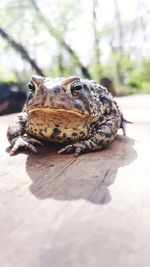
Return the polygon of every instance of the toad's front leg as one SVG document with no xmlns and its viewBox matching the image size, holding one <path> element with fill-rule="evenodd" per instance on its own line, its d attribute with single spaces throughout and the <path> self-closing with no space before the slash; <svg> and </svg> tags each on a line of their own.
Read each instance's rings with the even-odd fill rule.
<svg viewBox="0 0 150 267">
<path fill-rule="evenodd" d="M 11 156 L 15 154 L 19 148 L 26 148 L 34 152 L 35 153 L 37 153 L 37 151 L 34 145 L 35 144 L 42 144 L 40 141 L 34 138 L 32 138 L 25 133 L 25 129 L 27 121 L 27 113 L 25 112 L 23 112 L 16 116 L 9 126 L 7 132 L 7 136 L 11 146 L 10 154 Z"/>
</svg>

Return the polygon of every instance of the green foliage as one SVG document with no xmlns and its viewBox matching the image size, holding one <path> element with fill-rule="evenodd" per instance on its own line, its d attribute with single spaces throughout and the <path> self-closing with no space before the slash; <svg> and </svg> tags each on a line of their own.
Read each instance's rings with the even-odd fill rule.
<svg viewBox="0 0 150 267">
<path fill-rule="evenodd" d="M 145 81 L 150 82 L 150 59 L 146 59 L 142 61 L 141 66 L 141 72 L 140 77 L 143 82 Z"/>
<path fill-rule="evenodd" d="M 130 74 L 127 84 L 129 87 L 129 92 L 134 93 L 141 93 L 139 92 L 146 93 L 150 93 L 150 60 L 145 59 L 138 63 L 138 69 L 136 64 L 135 62 L 135 67 L 131 73 Z"/>
</svg>

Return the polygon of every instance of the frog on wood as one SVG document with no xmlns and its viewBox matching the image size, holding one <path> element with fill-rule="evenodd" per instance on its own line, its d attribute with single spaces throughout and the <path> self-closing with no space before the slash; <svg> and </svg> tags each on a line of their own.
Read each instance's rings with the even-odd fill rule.
<svg viewBox="0 0 150 267">
<path fill-rule="evenodd" d="M 85 152 L 95 151 L 99 149 L 103 149 L 116 137 L 118 129 L 122 128 L 125 135 L 125 121 L 115 100 L 105 87 L 104 87 L 92 80 L 81 79 L 81 78 L 75 76 L 66 78 L 52 78 L 37 76 L 33 76 L 31 81 L 28 83 L 29 93 L 28 98 L 22 111 L 12 122 L 9 126 L 7 133 L 8 139 L 11 145 L 10 155 L 14 155 L 21 146 L 29 149 L 36 153 L 37 151 L 36 144 L 42 144 L 42 140 L 65 143 L 64 147 L 57 152 L 59 153 L 69 153 L 73 152 L 77 156 Z"/>
</svg>

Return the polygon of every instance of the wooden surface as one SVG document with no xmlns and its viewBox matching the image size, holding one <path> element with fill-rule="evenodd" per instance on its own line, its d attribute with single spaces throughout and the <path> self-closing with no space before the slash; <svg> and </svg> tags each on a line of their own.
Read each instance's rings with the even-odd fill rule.
<svg viewBox="0 0 150 267">
<path fill-rule="evenodd" d="M 11 158 L 5 149 L 9 146 L 6 137 L 6 128 L 14 115 L 0 117 L 0 267 L 114 267 L 149 267 L 150 257 L 150 162 L 149 158 L 150 150 L 150 96 L 127 96 L 118 100 L 127 119 L 133 121 L 134 125 L 127 125 L 127 137 L 119 135 L 107 150 L 83 155 L 77 158 L 72 155 L 57 155 L 55 147 L 40 150 L 42 154 L 36 155 L 29 153 L 21 153 Z"/>
</svg>

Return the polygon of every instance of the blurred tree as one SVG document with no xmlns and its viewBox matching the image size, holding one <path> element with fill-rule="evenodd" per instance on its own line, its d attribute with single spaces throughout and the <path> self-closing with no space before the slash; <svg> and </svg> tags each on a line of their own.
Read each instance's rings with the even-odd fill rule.
<svg viewBox="0 0 150 267">
<path fill-rule="evenodd" d="M 44 76 L 44 75 L 43 71 L 39 68 L 35 60 L 30 57 L 28 52 L 23 45 L 15 41 L 5 30 L 0 27 L 0 33 L 1 37 L 5 39 L 10 45 L 13 48 L 19 53 L 20 53 L 23 59 L 27 61 L 36 72 L 38 74 L 42 76 Z"/>
<path fill-rule="evenodd" d="M 113 0 L 99 1 L 101 0 L 83 0 L 79 3 L 72 0 L 21 0 L 8 0 L 0 2 L 0 37 L 7 41 L 0 42 L 0 61 L 3 66 L 0 70 L 0 74 L 3 79 L 7 78 L 11 71 L 14 73 L 10 77 L 20 77 L 26 81 L 31 75 L 31 68 L 39 74 L 57 76 L 80 75 L 84 77 L 99 80 L 104 76 L 113 78 L 115 88 L 122 94 L 131 91 L 146 91 L 150 83 L 147 77 L 148 65 L 143 63 L 150 58 L 150 50 L 149 25 L 150 21 L 149 12 L 149 4 L 148 0 L 135 0 L 130 7 L 136 6 L 132 15 L 128 16 L 127 4 L 123 1 Z M 17 54 L 12 52 L 14 48 L 22 57 L 17 57 Z M 8 63 L 13 61 L 14 64 Z"/>
<path fill-rule="evenodd" d="M 82 63 L 76 53 L 72 48 L 67 42 L 58 30 L 59 29 L 54 28 L 47 19 L 42 13 L 35 0 L 30 0 L 31 3 L 34 9 L 36 10 L 38 18 L 40 19 L 40 23 L 43 23 L 46 27 L 48 31 L 58 42 L 70 55 L 73 60 L 75 65 L 79 68 L 80 68 L 83 75 L 85 77 L 90 79 L 91 77 L 91 76 L 88 70 Z"/>
<path fill-rule="evenodd" d="M 43 27 L 45 27 L 47 32 L 48 33 L 55 39 L 59 49 L 59 60 L 58 65 L 59 63 L 59 70 L 60 68 L 60 59 L 63 60 L 62 56 L 62 48 L 69 54 L 73 62 L 75 67 L 79 69 L 84 77 L 89 78 L 91 78 L 88 68 L 83 65 L 79 57 L 69 43 L 64 38 L 65 34 L 58 30 L 61 27 L 54 27 L 47 16 L 44 16 L 46 15 L 42 13 L 42 11 L 40 7 L 39 9 L 38 2 L 33 0 L 29 1 L 27 0 L 23 0 L 21 4 L 20 4 L 18 0 L 15 0 L 13 3 L 9 1 L 8 2 L 8 9 L 6 8 L 7 12 L 9 9 L 9 12 L 10 18 L 7 18 L 7 20 L 6 24 L 10 26 L 10 25 L 14 24 L 14 21 L 17 14 L 17 19 L 22 25 L 23 26 L 28 18 L 25 13 L 23 13 L 24 7 L 33 17 L 30 26 L 29 26 L 27 22 L 27 26 L 31 27 L 34 33 L 34 30 L 36 34 L 41 31 Z M 19 30 L 19 28 L 17 28 L 17 36 L 18 34 L 20 39 L 19 43 L 15 41 L 15 37 L 10 37 L 10 34 L 8 32 L 5 34 L 2 33 L 1 36 L 9 41 L 9 44 L 23 55 L 23 58 L 29 62 L 38 74 L 43 72 L 37 65 L 36 61 L 32 59 L 29 55 L 29 53 L 25 47 L 25 42 L 26 34 L 28 34 L 25 29 L 23 36 L 21 32 L 19 31 L 23 28 L 21 26 Z M 62 20 L 61 16 L 58 20 L 58 25 L 60 20 L 62 21 Z M 61 71 L 63 71 L 62 69 L 63 65 L 61 63 Z M 12 27 L 8 28 L 11 32 L 12 28 Z M 14 31 L 13 30 L 13 35 L 16 35 Z M 67 14 L 63 14 L 63 20 L 65 15 Z M 2 27 L 2 31 L 4 32 L 4 30 Z M 12 8 L 10 12 L 10 10 L 11 6 Z M 63 22 L 62 26 L 65 23 Z M 16 27 L 16 23 L 14 26 Z M 72 6 L 71 4 L 70 9 Z M 68 11 L 68 9 L 65 10 Z M 34 39 L 36 39 L 35 36 Z"/>
<path fill-rule="evenodd" d="M 97 15 L 98 17 L 97 11 L 98 13 L 98 0 L 93 0 L 92 15 L 93 20 L 92 21 L 94 42 L 93 40 L 93 57 L 92 59 L 93 63 L 91 64 L 93 69 L 93 77 L 98 81 L 99 81 L 103 74 L 103 70 L 102 65 L 100 61 L 100 31 L 99 29 Z"/>
</svg>

